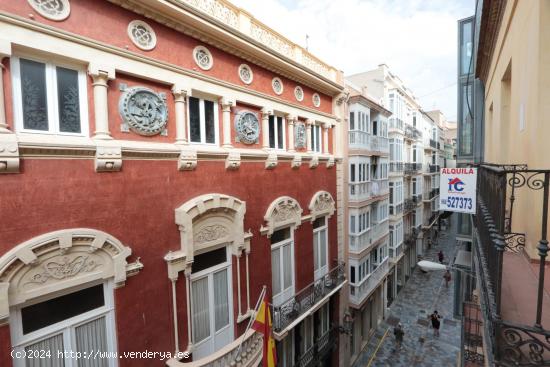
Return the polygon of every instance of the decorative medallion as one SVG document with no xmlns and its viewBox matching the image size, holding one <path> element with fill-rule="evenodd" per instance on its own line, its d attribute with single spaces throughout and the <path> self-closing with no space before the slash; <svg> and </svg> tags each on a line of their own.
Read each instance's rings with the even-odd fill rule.
<svg viewBox="0 0 550 367">
<path fill-rule="evenodd" d="M 318 93 L 314 93 L 312 97 L 312 101 L 315 107 L 319 107 L 321 103 L 321 101 L 320 97 Z"/>
<path fill-rule="evenodd" d="M 277 95 L 281 95 L 283 92 L 283 84 L 280 78 L 276 77 L 272 79 L 272 86 L 273 90 Z"/>
<path fill-rule="evenodd" d="M 257 142 L 259 137 L 260 131 L 260 126 L 259 121 L 257 115 L 249 111 L 244 111 L 235 115 L 235 127 L 237 134 L 237 141 L 247 144 L 253 144 Z"/>
<path fill-rule="evenodd" d="M 139 134 L 148 136 L 166 132 L 165 131 L 168 115 L 166 103 L 166 97 L 164 93 L 157 93 L 148 88 L 142 87 L 136 87 L 126 88 L 125 85 L 121 85 L 121 89 L 125 92 L 121 96 L 119 102 L 119 112 L 124 122 L 130 129 Z"/>
<path fill-rule="evenodd" d="M 194 243 L 199 244 L 206 242 L 217 240 L 221 238 L 225 237 L 229 234 L 229 230 L 223 225 L 216 224 L 214 225 L 206 226 L 194 235 Z"/>
<path fill-rule="evenodd" d="M 202 46 L 197 46 L 193 51 L 193 57 L 196 63 L 201 69 L 205 70 L 209 70 L 212 68 L 213 64 L 213 58 L 211 53 L 210 52 L 206 47 Z"/>
<path fill-rule="evenodd" d="M 31 283 L 42 284 L 46 282 L 50 279 L 61 280 L 73 277 L 80 273 L 90 272 L 97 268 L 101 264 L 99 264 L 88 256 L 78 256 L 74 258 L 65 257 L 48 261 L 42 264 L 43 271 L 33 275 L 31 279 L 24 284 L 25 285 Z"/>
<path fill-rule="evenodd" d="M 303 101 L 304 95 L 303 89 L 299 86 L 297 86 L 294 90 L 295 97 L 299 102 Z"/>
<path fill-rule="evenodd" d="M 152 27 L 143 21 L 139 20 L 134 20 L 129 23 L 127 30 L 128 35 L 132 42 L 139 48 L 147 51 L 152 50 L 156 46 L 157 40 L 156 35 Z"/>
<path fill-rule="evenodd" d="M 306 128 L 304 123 L 298 122 L 295 126 L 295 147 L 298 148 L 305 148 L 306 146 Z"/>
<path fill-rule="evenodd" d="M 238 70 L 240 79 L 246 84 L 251 84 L 253 80 L 253 73 L 251 69 L 248 65 L 244 64 L 241 64 Z"/>
<path fill-rule="evenodd" d="M 65 19 L 69 16 L 70 12 L 70 4 L 68 0 L 28 0 L 28 2 L 32 8 L 45 18 L 56 21 L 61 21 Z"/>
</svg>

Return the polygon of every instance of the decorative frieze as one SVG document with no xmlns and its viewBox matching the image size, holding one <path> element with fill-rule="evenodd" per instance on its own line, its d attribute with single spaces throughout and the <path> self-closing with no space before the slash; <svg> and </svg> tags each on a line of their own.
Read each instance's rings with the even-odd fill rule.
<svg viewBox="0 0 550 367">
<path fill-rule="evenodd" d="M 240 153 L 232 151 L 228 155 L 225 162 L 225 168 L 228 170 L 236 170 L 240 167 L 241 163 L 241 158 Z"/>
<path fill-rule="evenodd" d="M 16 135 L 11 133 L 0 133 L 0 173 L 18 173 L 20 164 L 19 151 L 17 139 Z"/>
<path fill-rule="evenodd" d="M 166 127 L 168 119 L 168 114 L 166 102 L 166 95 L 163 93 L 157 93 L 150 89 L 145 87 L 132 87 L 128 88 L 125 84 L 121 84 L 120 88 L 123 92 L 119 101 L 119 112 L 123 121 L 123 131 L 129 129 L 141 135 L 149 136 L 164 133 L 166 136 Z"/>
<path fill-rule="evenodd" d="M 265 163 L 265 168 L 270 170 L 275 168 L 277 165 L 277 154 L 274 152 L 269 152 L 267 159 Z"/>
<path fill-rule="evenodd" d="M 182 149 L 179 156 L 178 161 L 178 170 L 183 171 L 190 171 L 195 169 L 197 165 L 197 151 L 193 149 Z"/>
<path fill-rule="evenodd" d="M 96 150 L 95 161 L 95 172 L 111 172 L 120 171 L 122 166 L 122 152 L 121 147 L 113 146 L 98 146 Z"/>
</svg>

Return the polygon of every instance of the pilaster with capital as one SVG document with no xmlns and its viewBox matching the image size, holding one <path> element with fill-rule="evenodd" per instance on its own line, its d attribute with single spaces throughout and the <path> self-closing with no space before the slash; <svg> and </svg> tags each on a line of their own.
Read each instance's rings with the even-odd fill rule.
<svg viewBox="0 0 550 367">
<path fill-rule="evenodd" d="M 177 84 L 173 86 L 172 91 L 174 97 L 175 111 L 176 138 L 175 144 L 188 144 L 186 130 L 186 105 L 187 91 Z"/>
<path fill-rule="evenodd" d="M 4 87 L 3 77 L 4 71 L 4 67 L 2 63 L 3 58 L 10 57 L 12 53 L 11 48 L 11 42 L 4 40 L 0 40 L 0 134 L 5 133 L 11 133 L 8 127 L 5 110 Z"/>
<path fill-rule="evenodd" d="M 325 154 L 329 154 L 329 129 L 332 128 L 332 125 L 328 123 L 324 123 L 323 126 L 323 153 Z"/>
<path fill-rule="evenodd" d="M 92 77 L 93 81 L 92 85 L 93 87 L 94 104 L 95 126 L 94 139 L 112 139 L 109 130 L 108 107 L 108 96 L 107 92 L 108 88 L 108 81 L 115 79 L 115 72 L 114 67 L 94 64 L 90 64 L 88 68 L 88 74 Z"/>
<path fill-rule="evenodd" d="M 265 107 L 263 108 L 262 109 L 262 148 L 264 149 L 268 149 L 269 147 L 269 116 L 273 114 L 272 110 Z"/>
<path fill-rule="evenodd" d="M 288 151 L 291 152 L 295 152 L 294 131 L 294 129 L 296 121 L 296 117 L 292 115 L 288 115 L 287 117 L 288 125 Z"/>
<path fill-rule="evenodd" d="M 227 148 L 232 148 L 231 139 L 231 117 L 230 119 L 231 107 L 236 106 L 235 102 L 225 97 L 223 97 L 220 102 L 222 109 L 222 115 L 223 137 L 223 143 L 222 147 Z"/>
<path fill-rule="evenodd" d="M 312 125 L 314 124 L 314 120 L 310 119 L 307 119 L 306 122 L 306 141 L 307 153 L 312 153 L 312 137 L 311 133 L 312 129 Z"/>
<path fill-rule="evenodd" d="M 4 89 L 4 83 L 3 78 L 4 68 L 1 62 L 3 58 L 11 56 L 11 42 L 4 40 L 0 40 L 0 174 L 7 173 L 18 173 L 20 164 L 18 145 L 17 137 L 13 132 L 9 130 L 6 118 L 5 110 Z"/>
</svg>

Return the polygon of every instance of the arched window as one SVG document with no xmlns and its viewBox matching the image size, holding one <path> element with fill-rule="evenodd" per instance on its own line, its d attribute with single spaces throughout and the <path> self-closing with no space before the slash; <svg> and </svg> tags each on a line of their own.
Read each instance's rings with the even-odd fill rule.
<svg viewBox="0 0 550 367">
<path fill-rule="evenodd" d="M 335 203 L 330 193 L 323 191 L 318 191 L 311 199 L 309 207 L 313 229 L 314 278 L 319 279 L 328 273 L 329 268 L 328 253 L 328 221 L 335 211 Z"/>
<path fill-rule="evenodd" d="M 137 273 L 143 266 L 139 261 L 129 264 L 125 261 L 131 254 L 131 250 L 115 238 L 101 231 L 90 229 L 69 229 L 49 233 L 32 239 L 15 247 L 0 258 L 0 321 L 9 318 L 12 340 L 12 345 L 16 350 L 35 351 L 50 351 L 53 365 L 70 365 L 71 361 L 70 356 L 63 355 L 63 351 L 85 352 L 91 350 L 110 352 L 116 351 L 116 342 L 113 309 L 113 287 L 123 286 L 127 276 Z M 25 366 L 26 361 L 22 359 L 14 359 L 15 366 Z M 110 361 L 108 366 L 114 366 L 116 362 Z"/>
</svg>

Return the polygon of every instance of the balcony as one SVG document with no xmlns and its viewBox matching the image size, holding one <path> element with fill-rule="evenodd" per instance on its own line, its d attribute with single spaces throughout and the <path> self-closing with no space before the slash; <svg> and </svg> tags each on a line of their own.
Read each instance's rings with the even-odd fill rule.
<svg viewBox="0 0 550 367">
<path fill-rule="evenodd" d="M 244 337 L 244 341 L 242 336 L 237 338 L 231 343 L 225 346 L 211 355 L 196 361 L 187 362 L 190 358 L 185 358 L 180 361 L 174 358 L 167 360 L 166 365 L 170 367 L 222 367 L 231 366 L 256 367 L 261 362 L 263 354 L 263 335 L 253 330 L 249 330 Z M 242 341 L 241 353 L 238 357 L 236 354 Z"/>
<path fill-rule="evenodd" d="M 272 306 L 273 322 L 273 328 L 275 339 L 280 340 L 284 337 L 287 332 L 293 328 L 306 317 L 312 314 L 312 310 L 315 310 L 317 305 L 321 305 L 327 299 L 341 289 L 345 281 L 345 267 L 343 263 L 330 270 L 328 274 L 305 287 L 294 296 L 279 306 Z"/>
<path fill-rule="evenodd" d="M 422 168 L 422 164 L 420 163 L 404 163 L 404 174 L 407 175 L 412 175 L 418 173 Z"/>
<path fill-rule="evenodd" d="M 389 233 L 389 227 L 388 220 L 384 220 L 384 221 L 373 226 L 367 230 L 359 234 L 351 233 L 349 234 L 350 242 L 350 251 L 352 252 L 359 253 L 367 249 L 370 245 L 375 244 L 378 240 L 384 236 Z"/>
<path fill-rule="evenodd" d="M 473 248 L 474 267 L 479 287 L 479 299 L 483 331 L 482 331 L 486 366 L 550 366 L 550 317 L 547 297 L 548 287 L 545 283 L 545 261 L 548 251 L 547 233 L 548 229 L 548 209 L 550 178 L 550 170 L 529 170 L 526 165 L 481 165 L 478 169 L 477 188 L 478 192 L 477 199 Z M 524 208 L 537 208 L 538 213 L 531 213 L 544 219 L 540 221 L 531 220 L 531 228 L 519 228 L 529 232 L 521 233 L 512 232 L 516 200 L 526 200 Z M 521 254 L 530 234 L 533 236 L 531 243 L 537 246 L 538 264 L 533 264 Z"/>
<path fill-rule="evenodd" d="M 440 172 L 440 167 L 439 165 L 431 164 L 429 166 L 429 172 L 432 173 L 436 173 Z"/>
<path fill-rule="evenodd" d="M 404 210 L 405 212 L 409 212 L 415 209 L 417 204 L 416 205 L 416 201 L 412 198 L 407 198 L 409 199 L 405 199 L 404 204 Z"/>
<path fill-rule="evenodd" d="M 369 150 L 370 148 L 370 141 L 371 135 L 368 133 L 361 130 L 350 130 L 349 133 L 349 146 L 350 148 L 363 149 Z"/>
<path fill-rule="evenodd" d="M 394 246 L 392 247 L 391 245 L 389 248 L 389 256 L 390 260 L 392 263 L 396 263 L 399 259 L 403 253 L 403 243 L 398 244 L 400 245 Z"/>
<path fill-rule="evenodd" d="M 370 136 L 370 150 L 373 151 L 379 152 L 383 154 L 389 154 L 389 141 L 387 138 L 375 135 Z"/>
<path fill-rule="evenodd" d="M 349 190 L 350 200 L 355 201 L 361 201 L 369 199 L 373 196 L 372 187 L 372 182 L 364 182 L 360 183 L 349 183 Z"/>
<path fill-rule="evenodd" d="M 401 162 L 390 162 L 390 172 L 402 172 L 404 167 L 404 164 Z"/>
<path fill-rule="evenodd" d="M 399 132 L 403 132 L 404 125 L 402 120 L 398 118 L 394 117 L 391 117 L 389 120 L 389 127 L 390 133 L 392 130 L 396 130 Z"/>
<path fill-rule="evenodd" d="M 315 340 L 315 344 L 307 351 L 303 354 L 298 357 L 298 362 L 295 366 L 304 367 L 308 367 L 319 366 L 321 361 L 334 349 L 337 344 L 338 340 L 338 329 L 334 327 L 323 335 L 322 335 Z"/>
<path fill-rule="evenodd" d="M 389 268 L 389 262 L 387 257 L 381 264 L 364 279 L 356 285 L 350 284 L 350 303 L 358 307 L 365 299 L 370 293 L 376 289 L 388 272 Z"/>
<path fill-rule="evenodd" d="M 416 128 L 410 125 L 406 124 L 405 127 L 405 138 L 411 140 L 417 140 L 421 138 L 422 137 L 422 133 Z"/>
<path fill-rule="evenodd" d="M 389 214 L 392 215 L 398 215 L 402 213 L 403 211 L 403 203 L 399 203 L 401 204 L 394 205 L 390 205 L 389 208 Z"/>
</svg>

